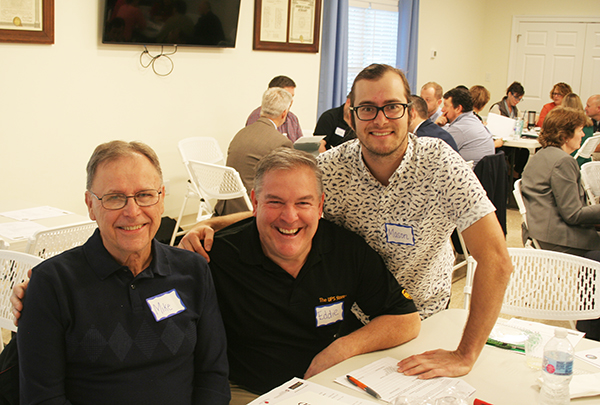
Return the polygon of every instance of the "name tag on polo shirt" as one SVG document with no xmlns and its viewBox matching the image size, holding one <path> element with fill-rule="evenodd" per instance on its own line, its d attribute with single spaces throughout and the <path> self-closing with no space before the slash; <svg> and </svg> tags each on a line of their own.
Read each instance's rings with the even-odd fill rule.
<svg viewBox="0 0 600 405">
<path fill-rule="evenodd" d="M 340 127 L 336 127 L 335 132 L 335 134 L 341 137 L 344 137 L 346 130 Z"/>
<path fill-rule="evenodd" d="M 317 327 L 325 326 L 343 320 L 344 306 L 343 308 L 344 301 L 334 303 L 315 307 L 316 323 Z"/>
<path fill-rule="evenodd" d="M 397 224 L 385 223 L 386 233 L 386 238 L 388 243 L 410 245 L 414 246 L 415 243 L 414 238 L 413 227 L 407 226 Z"/>
<path fill-rule="evenodd" d="M 166 319 L 184 311 L 186 308 L 176 290 L 174 289 L 166 292 L 146 299 L 147 303 L 157 322 Z"/>
</svg>

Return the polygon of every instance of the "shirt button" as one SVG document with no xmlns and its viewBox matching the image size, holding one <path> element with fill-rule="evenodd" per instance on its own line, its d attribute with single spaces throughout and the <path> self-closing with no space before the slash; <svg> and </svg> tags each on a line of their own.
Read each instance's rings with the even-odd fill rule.
<svg viewBox="0 0 600 405">
<path fill-rule="evenodd" d="M 132 290 L 135 290 L 136 289 L 136 285 L 135 284 L 131 284 L 131 286 L 130 286 Z"/>
</svg>

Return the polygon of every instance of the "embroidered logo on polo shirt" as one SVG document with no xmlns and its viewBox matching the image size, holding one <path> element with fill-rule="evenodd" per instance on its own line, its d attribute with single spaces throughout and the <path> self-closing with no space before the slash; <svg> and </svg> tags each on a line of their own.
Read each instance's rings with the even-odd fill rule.
<svg viewBox="0 0 600 405">
<path fill-rule="evenodd" d="M 175 289 L 173 289 L 164 293 L 145 299 L 156 321 L 158 322 L 173 316 L 186 310 L 186 308 L 180 297 Z"/>
<path fill-rule="evenodd" d="M 404 297 L 410 300 L 412 300 L 413 299 L 410 294 L 405 290 L 407 289 L 402 289 L 402 293 Z"/>
</svg>

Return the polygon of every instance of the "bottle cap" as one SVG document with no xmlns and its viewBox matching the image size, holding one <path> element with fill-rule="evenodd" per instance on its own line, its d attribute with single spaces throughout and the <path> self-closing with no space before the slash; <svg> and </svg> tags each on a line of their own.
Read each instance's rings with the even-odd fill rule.
<svg viewBox="0 0 600 405">
<path fill-rule="evenodd" d="M 555 334 L 554 332 L 555 337 L 564 338 L 566 338 L 568 333 L 568 332 L 566 329 L 558 327 L 558 328 L 555 329 Z"/>
</svg>

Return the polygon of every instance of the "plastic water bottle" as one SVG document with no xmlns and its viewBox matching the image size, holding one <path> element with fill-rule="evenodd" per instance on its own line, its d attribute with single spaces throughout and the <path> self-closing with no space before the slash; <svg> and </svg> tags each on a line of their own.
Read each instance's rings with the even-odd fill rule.
<svg viewBox="0 0 600 405">
<path fill-rule="evenodd" d="M 523 119 L 521 118 L 517 118 L 515 121 L 514 134 L 514 138 L 518 139 L 519 138 L 521 137 L 523 129 L 524 123 Z"/>
<path fill-rule="evenodd" d="M 569 386 L 573 373 L 574 350 L 571 344 L 567 338 L 567 330 L 563 328 L 556 328 L 554 337 L 547 343 L 544 349 L 542 372 L 543 383 L 540 394 L 540 403 L 544 405 L 556 405 L 569 404 L 570 400 Z"/>
</svg>

